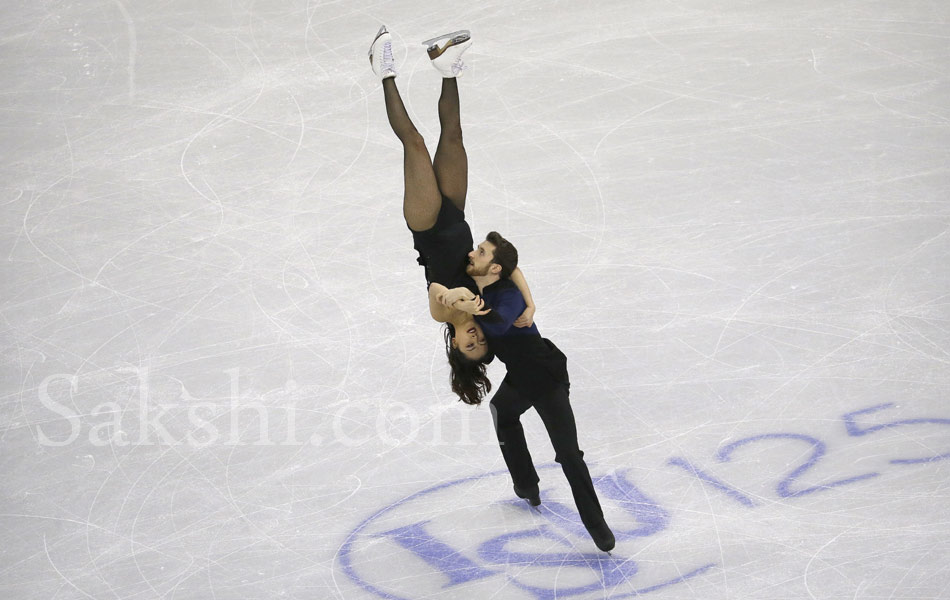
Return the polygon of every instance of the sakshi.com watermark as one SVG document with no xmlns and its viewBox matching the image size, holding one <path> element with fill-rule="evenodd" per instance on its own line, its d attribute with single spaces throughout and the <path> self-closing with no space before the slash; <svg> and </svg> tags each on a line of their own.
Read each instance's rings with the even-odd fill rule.
<svg viewBox="0 0 950 600">
<path fill-rule="evenodd" d="M 446 397 L 437 404 L 422 406 L 396 400 L 377 402 L 344 401 L 335 403 L 329 408 L 319 406 L 320 398 L 293 392 L 297 385 L 291 381 L 282 388 L 254 397 L 242 396 L 240 389 L 240 371 L 236 368 L 222 371 L 222 376 L 229 378 L 227 395 L 214 401 L 195 398 L 182 386 L 175 399 L 152 391 L 149 368 L 122 368 L 118 372 L 135 376 L 135 387 L 131 398 L 122 402 L 108 401 L 98 403 L 90 410 L 79 410 L 73 399 L 83 391 L 81 378 L 73 374 L 48 375 L 38 386 L 39 402 L 47 413 L 31 427 L 40 446 L 62 447 L 74 444 L 89 444 L 95 447 L 148 445 L 206 447 L 218 445 L 289 446 L 335 446 L 356 447 L 369 443 L 397 446 L 413 444 L 436 446 L 470 446 L 496 442 L 492 428 L 482 423 L 473 426 L 472 418 L 486 419 L 488 411 L 474 411 Z M 280 396 L 279 404 L 266 401 L 267 396 Z M 452 427 L 443 427 L 443 419 L 448 416 L 452 421 Z"/>
</svg>

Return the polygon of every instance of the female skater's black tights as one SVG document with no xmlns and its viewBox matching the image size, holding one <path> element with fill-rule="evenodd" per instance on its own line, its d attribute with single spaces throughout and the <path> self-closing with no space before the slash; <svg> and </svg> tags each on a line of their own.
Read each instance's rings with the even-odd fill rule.
<svg viewBox="0 0 950 600">
<path fill-rule="evenodd" d="M 467 187 L 467 156 L 463 145 L 460 118 L 459 97 L 456 78 L 443 78 L 441 94 L 438 105 L 441 131 L 435 157 L 431 160 L 423 139 L 409 117 L 398 91 L 394 78 L 383 79 L 383 85 L 387 115 L 392 129 L 403 145 L 404 153 L 404 191 L 403 210 L 406 221 L 410 228 L 416 231 L 423 231 L 432 227 L 436 222 L 443 196 L 450 199 L 457 208 L 464 210 Z"/>
</svg>

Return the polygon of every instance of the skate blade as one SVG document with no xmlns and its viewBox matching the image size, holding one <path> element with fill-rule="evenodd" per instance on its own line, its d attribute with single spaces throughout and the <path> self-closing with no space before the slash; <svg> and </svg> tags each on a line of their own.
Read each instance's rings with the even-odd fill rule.
<svg viewBox="0 0 950 600">
<path fill-rule="evenodd" d="M 375 45 L 377 40 L 382 36 L 389 33 L 385 25 L 382 25 L 374 38 L 372 43 L 368 52 L 368 56 L 370 57 L 370 60 L 372 60 L 372 50 Z"/>
<path fill-rule="evenodd" d="M 422 42 L 422 45 L 429 47 L 434 45 L 441 40 L 450 40 L 457 44 L 465 41 L 471 37 L 470 30 L 465 29 L 438 36 Z"/>
</svg>

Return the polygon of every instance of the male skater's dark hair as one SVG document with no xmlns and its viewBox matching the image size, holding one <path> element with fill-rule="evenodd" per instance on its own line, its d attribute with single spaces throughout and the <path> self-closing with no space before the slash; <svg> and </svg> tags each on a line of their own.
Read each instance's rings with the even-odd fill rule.
<svg viewBox="0 0 950 600">
<path fill-rule="evenodd" d="M 497 232 L 493 231 L 487 234 L 486 240 L 495 246 L 494 256 L 492 262 L 501 266 L 501 271 L 499 275 L 501 279 L 508 279 L 513 271 L 518 267 L 518 252 L 514 246 Z"/>
<path fill-rule="evenodd" d="M 445 323 L 444 336 L 446 347 L 446 352 L 451 370 L 450 379 L 452 391 L 459 397 L 460 401 L 470 405 L 479 405 L 484 397 L 491 391 L 492 385 L 487 375 L 486 367 L 494 358 L 494 354 L 490 351 L 480 360 L 472 360 L 467 357 L 456 347 L 452 347 L 452 339 L 455 335 L 455 330 L 453 324 Z"/>
</svg>

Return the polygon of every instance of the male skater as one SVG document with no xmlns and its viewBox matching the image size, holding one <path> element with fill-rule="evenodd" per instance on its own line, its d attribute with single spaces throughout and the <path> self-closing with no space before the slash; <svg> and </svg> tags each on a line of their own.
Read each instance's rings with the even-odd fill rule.
<svg viewBox="0 0 950 600">
<path fill-rule="evenodd" d="M 525 309 L 524 298 L 510 278 L 518 262 L 518 253 L 513 245 L 496 232 L 492 232 L 469 255 L 468 273 L 479 287 L 486 307 L 492 309 L 488 314 L 476 317 L 496 357 L 506 364 L 507 374 L 491 401 L 490 405 L 501 450 L 513 480 L 515 493 L 535 507 L 540 504 L 539 479 L 526 444 L 520 417 L 532 405 L 541 417 L 555 450 L 555 460 L 560 464 L 569 483 L 581 520 L 599 549 L 608 553 L 615 545 L 615 538 L 606 522 L 581 450 L 578 445 L 575 421 L 569 398 L 569 379 L 565 356 L 550 340 L 542 338 L 536 325 L 521 328 L 512 326 Z"/>
</svg>

